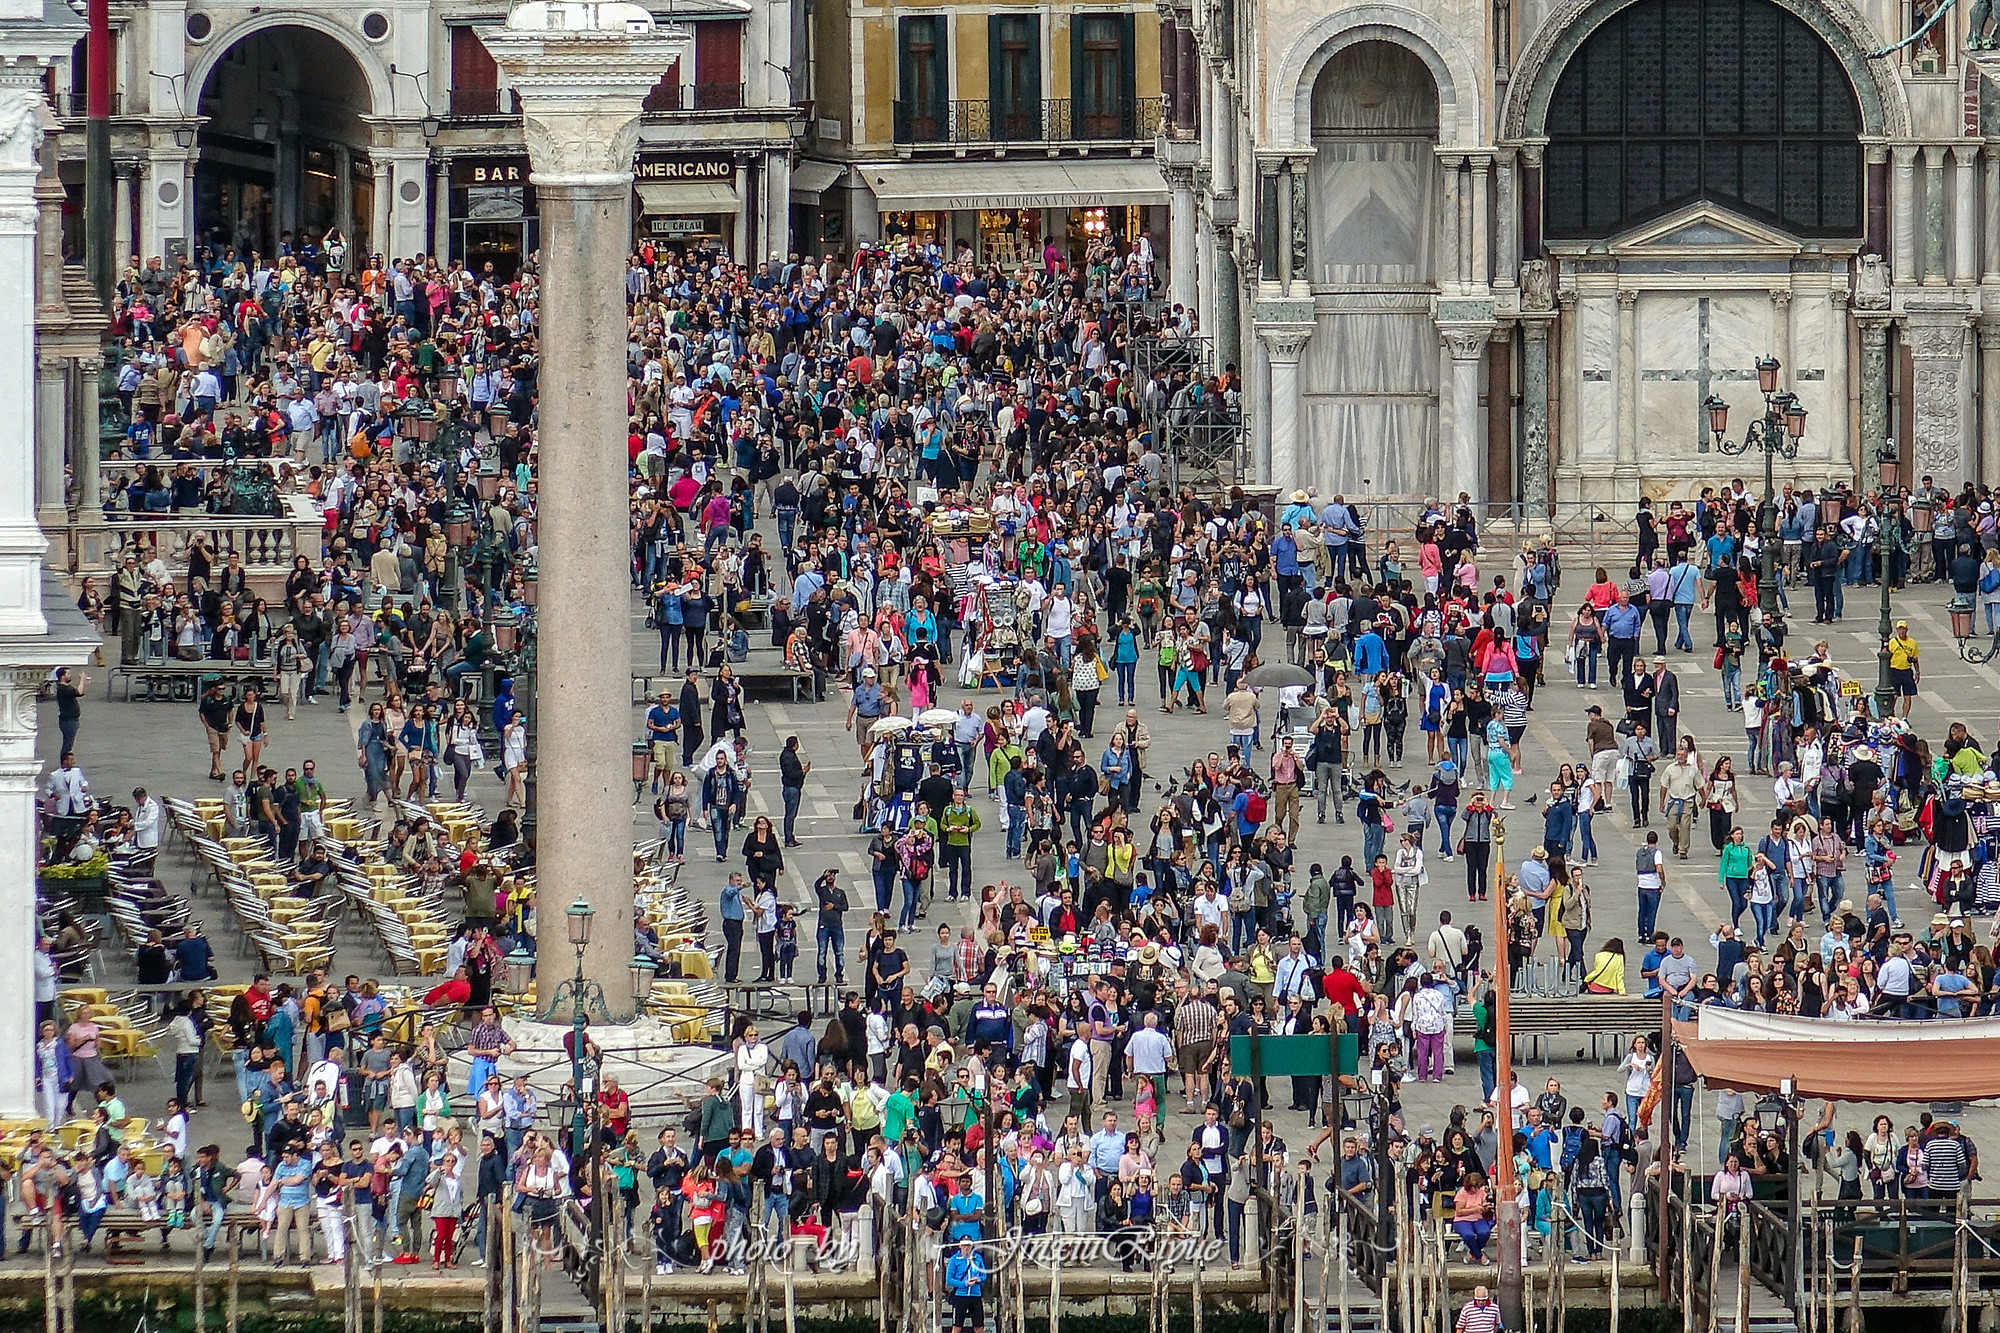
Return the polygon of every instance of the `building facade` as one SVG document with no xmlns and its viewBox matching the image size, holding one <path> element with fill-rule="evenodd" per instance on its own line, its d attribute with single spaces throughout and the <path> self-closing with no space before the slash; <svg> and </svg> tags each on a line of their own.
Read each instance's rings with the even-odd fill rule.
<svg viewBox="0 0 2000 1333">
<path fill-rule="evenodd" d="M 302 0 L 282 6 L 113 0 L 115 235 L 118 255 L 172 258 L 199 246 L 276 254 L 282 245 L 318 244 L 336 228 L 353 254 L 435 254 L 509 272 L 538 241 L 538 222 L 517 100 L 479 36 L 507 15 L 498 0 L 404 0 L 338 5 Z M 791 0 L 681 0 L 660 18 L 677 40 L 647 104 L 635 168 L 635 236 L 716 241 L 740 257 L 786 248 L 792 168 L 803 132 L 796 56 L 804 11 Z M 52 77 L 54 100 L 69 124 L 84 111 L 87 73 L 80 46 Z M 82 134 L 63 138 L 62 178 L 71 192 L 72 249 L 79 244 L 83 190 Z"/>
<path fill-rule="evenodd" d="M 1781 385 L 1808 410 L 1800 453 L 1778 473 L 1808 485 L 1923 476 L 2000 483 L 2000 119 L 1957 10 L 1902 47 L 1928 8 L 1883 0 L 1363 0 L 1329 6 L 1292 0 L 1169 0 L 1172 23 L 1192 34 L 1200 55 L 1169 84 L 1198 96 L 1201 131 L 1193 161 L 1201 307 L 1226 359 L 1246 370 L 1258 472 L 1274 484 L 1386 497 L 1467 494 L 1541 515 L 1621 509 L 1762 469 L 1761 456 L 1718 457 L 1704 402 L 1727 402 L 1732 438 L 1763 413 L 1755 362 L 1775 356 Z"/>
<path fill-rule="evenodd" d="M 1097 236 L 1135 245 L 1145 233 L 1168 265 L 1169 193 L 1156 160 L 1157 137 L 1173 130 L 1161 93 L 1162 25 L 1152 6 L 1067 0 L 1050 3 L 962 4 L 952 0 L 822 0 L 812 12 L 808 94 L 815 109 L 806 159 L 795 227 L 801 249 L 848 248 L 858 242 L 908 240 L 1009 267 L 1042 261 L 1051 244 L 1064 263 L 1079 263 Z"/>
</svg>

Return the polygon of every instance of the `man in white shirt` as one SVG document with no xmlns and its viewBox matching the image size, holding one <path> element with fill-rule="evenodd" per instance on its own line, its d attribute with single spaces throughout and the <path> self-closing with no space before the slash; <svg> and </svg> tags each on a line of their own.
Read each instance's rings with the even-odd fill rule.
<svg viewBox="0 0 2000 1333">
<path fill-rule="evenodd" d="M 1032 751 L 1048 727 L 1051 717 L 1049 710 L 1044 705 L 1039 694 L 1031 695 L 1031 705 L 1022 715 L 1023 740 L 1025 749 Z"/>
<path fill-rule="evenodd" d="M 1317 958 L 1305 951 L 1302 939 L 1296 935 L 1290 938 L 1287 955 L 1280 959 L 1275 970 L 1273 994 L 1282 1006 L 1294 995 L 1302 996 L 1310 1002 L 1317 999 L 1310 975 L 1311 970 L 1318 966 Z"/>
<path fill-rule="evenodd" d="M 161 843 L 163 812 L 160 802 L 155 798 L 151 798 L 144 787 L 133 790 L 133 842 L 142 851 L 156 851 Z"/>
<path fill-rule="evenodd" d="M 1066 669 L 1071 663 L 1075 607 L 1068 594 L 1067 584 L 1057 583 L 1044 609 L 1044 633 L 1052 645 L 1058 662 Z"/>
<path fill-rule="evenodd" d="M 74 755 L 66 752 L 61 756 L 60 767 L 50 774 L 47 791 L 53 801 L 56 820 L 71 832 L 80 827 L 89 810 L 91 799 L 87 777 L 75 761 Z"/>
<path fill-rule="evenodd" d="M 1087 1119 L 1089 1114 L 1093 1062 L 1086 1028 L 1071 1044 L 1066 1061 L 1067 1074 L 1066 1084 L 1069 1094 L 1068 1114 L 1077 1117 L 1080 1124 Z"/>
<path fill-rule="evenodd" d="M 1128 1036 L 1126 1050 L 1128 1072 L 1136 1076 L 1144 1075 L 1153 1078 L 1156 1089 L 1163 1087 L 1173 1043 L 1167 1034 L 1158 1028 L 1158 1014 L 1149 1010 L 1144 1015 L 1142 1028 Z"/>
</svg>

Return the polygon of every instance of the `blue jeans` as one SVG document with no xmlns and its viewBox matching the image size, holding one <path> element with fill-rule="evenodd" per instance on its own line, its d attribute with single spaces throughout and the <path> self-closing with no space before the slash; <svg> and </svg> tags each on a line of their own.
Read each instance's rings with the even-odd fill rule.
<svg viewBox="0 0 2000 1333">
<path fill-rule="evenodd" d="M 1791 890 L 1790 915 L 1793 920 L 1803 920 L 1806 914 L 1809 892 L 1807 879 L 1791 877 Z"/>
<path fill-rule="evenodd" d="M 1363 866 L 1359 868 L 1365 873 L 1373 866 L 1375 858 L 1382 853 L 1385 836 L 1385 831 L 1378 819 L 1363 821 L 1364 847 Z"/>
<path fill-rule="evenodd" d="M 1740 662 L 1726 660 L 1721 673 L 1721 685 L 1725 706 L 1733 708 L 1742 704 L 1741 674 Z"/>
<path fill-rule="evenodd" d="M 817 928 L 817 964 L 820 980 L 825 981 L 829 950 L 832 954 L 837 982 L 844 983 L 844 926 L 822 913 Z"/>
<path fill-rule="evenodd" d="M 1637 937 L 1641 940 L 1650 941 L 1654 931 L 1662 890 L 1642 888 L 1638 891 L 1637 926 Z"/>
<path fill-rule="evenodd" d="M 1454 738 L 1448 737 L 1446 742 L 1448 751 L 1454 764 L 1462 777 L 1465 775 L 1468 749 L 1468 742 L 1464 737 Z"/>
<path fill-rule="evenodd" d="M 1026 832 L 1025 823 L 1026 819 L 1025 806 L 1011 804 L 1007 805 L 1008 824 L 1005 856 L 1010 859 L 1020 856 Z"/>
<path fill-rule="evenodd" d="M 941 860 L 948 870 L 948 894 L 954 898 L 961 896 L 969 900 L 972 892 L 971 850 L 970 845 L 945 844 L 941 849 Z"/>
<path fill-rule="evenodd" d="M 1750 903 L 1750 910 L 1757 933 L 1756 940 L 1758 947 L 1762 948 L 1767 938 L 1778 932 L 1779 907 L 1775 900 L 1769 903 Z"/>
<path fill-rule="evenodd" d="M 711 823 L 717 859 L 721 861 L 727 857 L 729 849 L 730 817 L 730 809 L 725 807 L 712 807 L 710 811 Z"/>
<path fill-rule="evenodd" d="M 1731 912 L 1730 919 L 1732 926 L 1737 925 L 1748 905 L 1748 896 L 1749 884 L 1748 880 L 1740 877 L 1730 877 L 1724 882 L 1730 901 Z"/>
<path fill-rule="evenodd" d="M 1054 647 L 1057 660 L 1062 667 L 1066 669 L 1071 665 L 1073 649 L 1073 636 L 1066 635 L 1058 637 L 1052 637 L 1051 641 Z"/>
<path fill-rule="evenodd" d="M 683 855 L 685 850 L 685 838 L 688 822 L 685 818 L 670 821 L 667 834 L 668 854 L 677 856 Z"/>
<path fill-rule="evenodd" d="M 1839 902 L 1843 888 L 1841 875 L 1837 872 L 1831 876 L 1815 875 L 1820 912 L 1823 918 L 1830 918 L 1835 905 Z"/>
<path fill-rule="evenodd" d="M 1599 858 L 1599 851 L 1593 833 L 1594 811 L 1578 813 L 1578 830 L 1579 852 L 1582 857 L 1592 860 Z"/>
<path fill-rule="evenodd" d="M 1231 910 L 1231 952 L 1242 952 L 1255 942 L 1257 920 L 1255 911 L 1239 912 Z"/>
<path fill-rule="evenodd" d="M 905 877 L 902 881 L 904 896 L 904 903 L 899 928 L 906 931 L 915 929 L 918 918 L 918 905 L 923 882 Z"/>
<path fill-rule="evenodd" d="M 1676 624 L 1674 646 L 1677 651 L 1693 652 L 1694 646 L 1691 636 L 1690 620 L 1693 608 L 1692 604 L 1676 603 L 1674 609 Z"/>
<path fill-rule="evenodd" d="M 1491 1048 L 1476 1052 L 1480 1076 L 1483 1099 L 1490 1103 L 1497 1085 L 1496 1054 Z"/>
<path fill-rule="evenodd" d="M 1451 828 L 1456 815 L 1457 807 L 1450 805 L 1440 805 L 1433 808 L 1440 834 L 1440 853 L 1447 856 L 1452 854 Z"/>
<path fill-rule="evenodd" d="M 1598 663 L 1602 648 L 1601 643 L 1594 641 L 1584 642 L 1580 641 L 1575 646 L 1576 650 L 1574 670 L 1578 685 L 1594 685 L 1597 681 Z"/>
<path fill-rule="evenodd" d="M 787 845 L 795 840 L 795 823 L 802 797 L 802 788 L 793 786 L 784 786 L 782 792 L 784 810 L 782 838 Z"/>
</svg>

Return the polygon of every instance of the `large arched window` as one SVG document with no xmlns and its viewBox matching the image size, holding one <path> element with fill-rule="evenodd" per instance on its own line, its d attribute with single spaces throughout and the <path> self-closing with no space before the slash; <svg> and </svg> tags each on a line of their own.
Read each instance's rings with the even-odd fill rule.
<svg viewBox="0 0 2000 1333">
<path fill-rule="evenodd" d="M 1858 105 L 1839 59 L 1803 21 L 1768 0 L 1639 0 L 1604 23 L 1573 53 L 1556 86 L 1547 121 L 1545 233 L 1553 239 L 1604 237 L 1698 199 L 1714 201 L 1802 236 L 1860 235 L 1862 179 Z"/>
</svg>

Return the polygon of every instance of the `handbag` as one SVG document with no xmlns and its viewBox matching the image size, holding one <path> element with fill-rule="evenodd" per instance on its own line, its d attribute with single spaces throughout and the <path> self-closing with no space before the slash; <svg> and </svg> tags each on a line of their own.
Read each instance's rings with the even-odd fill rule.
<svg viewBox="0 0 2000 1333">
<path fill-rule="evenodd" d="M 1713 665 L 1714 669 L 1719 670 L 1724 666 L 1724 649 L 1718 645 L 1715 651 L 1713 661 Z"/>
<path fill-rule="evenodd" d="M 326 1030 L 330 1033 L 343 1032 L 351 1026 L 351 1019 L 347 1010 L 343 1007 L 337 1005 L 326 1011 Z"/>
<path fill-rule="evenodd" d="M 1110 672 L 1100 657 L 1095 662 L 1096 677 L 1100 685 L 1109 679 Z"/>
</svg>

